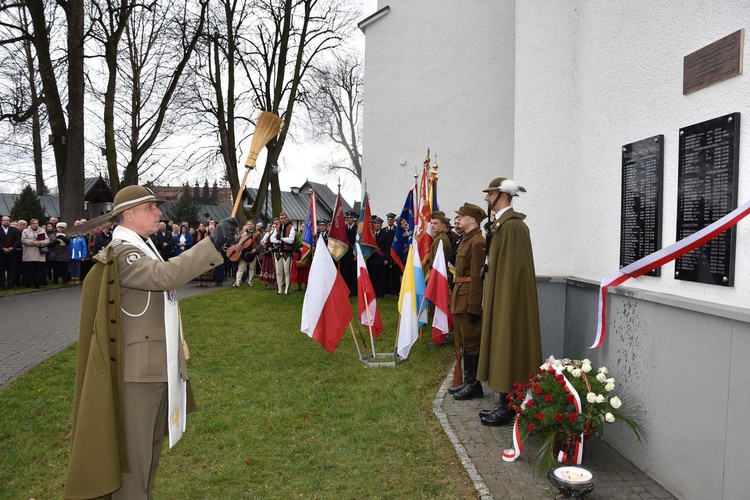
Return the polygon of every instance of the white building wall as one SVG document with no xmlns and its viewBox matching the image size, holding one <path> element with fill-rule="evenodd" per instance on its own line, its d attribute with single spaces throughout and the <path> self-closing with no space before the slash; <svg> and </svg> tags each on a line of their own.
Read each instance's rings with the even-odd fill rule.
<svg viewBox="0 0 750 500">
<path fill-rule="evenodd" d="M 373 212 L 383 217 L 388 212 L 399 213 L 410 185 L 414 182 L 415 168 L 421 169 L 428 147 L 434 164 L 436 152 L 439 166 L 439 206 L 450 216 L 466 201 L 483 205 L 481 190 L 496 176 L 511 174 L 513 162 L 514 14 L 513 2 L 509 0 L 477 0 L 466 2 L 444 0 L 380 1 L 377 8 L 391 7 L 386 15 L 363 27 L 366 37 L 365 98 L 363 128 L 363 175 L 370 193 Z"/>
<path fill-rule="evenodd" d="M 747 173 L 750 157 L 750 79 L 744 74 L 683 97 L 682 93 L 683 57 L 747 25 L 750 18 L 750 3 L 740 0 L 663 2 L 658 3 L 627 0 L 617 2 L 569 1 L 551 3 L 525 0 L 516 2 L 516 179 L 530 189 L 519 209 L 529 214 L 538 274 L 567 275 L 598 281 L 619 267 L 621 146 L 658 134 L 665 135 L 662 228 L 663 247 L 676 241 L 678 138 L 679 128 L 737 111 L 742 113 L 740 147 L 739 204 L 750 199 L 750 177 Z M 629 281 L 627 286 L 744 307 L 750 294 L 750 222 L 739 223 L 736 242 L 735 287 L 728 288 L 674 280 L 674 263 L 665 264 L 660 278 L 644 277 Z M 570 231 L 570 252 L 566 255 L 562 230 Z M 560 183 L 566 190 L 556 191 L 549 179 Z M 541 102 L 550 106 L 539 117 Z M 747 49 L 744 56 L 744 67 L 750 62 Z M 563 63 L 571 63 L 567 75 Z"/>
</svg>

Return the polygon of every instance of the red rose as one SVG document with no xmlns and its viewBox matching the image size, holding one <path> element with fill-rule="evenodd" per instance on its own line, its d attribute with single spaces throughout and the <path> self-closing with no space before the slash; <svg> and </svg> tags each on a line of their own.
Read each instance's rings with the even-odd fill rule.
<svg viewBox="0 0 750 500">
<path fill-rule="evenodd" d="M 563 379 L 562 379 L 558 381 L 558 383 L 561 387 L 565 387 L 566 383 L 567 382 Z"/>
<path fill-rule="evenodd" d="M 575 413 L 571 412 L 570 414 L 569 412 L 568 418 L 571 422 L 575 422 L 577 420 L 577 416 Z"/>
<path fill-rule="evenodd" d="M 564 419 L 564 417 L 559 413 L 558 412 L 555 416 L 555 420 L 559 423 L 562 423 Z"/>
<path fill-rule="evenodd" d="M 525 389 L 530 389 L 532 387 L 532 383 L 530 382 L 528 382 L 525 387 L 527 388 Z"/>
<path fill-rule="evenodd" d="M 534 373 L 530 373 L 529 375 L 528 373 L 528 379 L 534 379 L 535 375 Z"/>
<path fill-rule="evenodd" d="M 572 394 L 568 393 L 565 398 L 567 403 L 573 403 L 575 400 L 574 396 Z"/>
<path fill-rule="evenodd" d="M 537 386 L 534 390 L 535 393 L 537 394 L 541 394 L 543 393 L 543 389 L 539 386 Z"/>
<path fill-rule="evenodd" d="M 537 420 L 541 421 L 540 422 L 544 420 L 544 414 L 542 412 L 538 412 L 537 416 Z"/>
<path fill-rule="evenodd" d="M 544 397 L 545 401 L 549 403 L 553 401 L 553 398 L 551 394 L 546 394 Z"/>
<path fill-rule="evenodd" d="M 509 402 L 511 403 L 508 403 L 508 408 L 513 409 L 515 408 L 515 404 L 513 402 Z"/>
<path fill-rule="evenodd" d="M 527 428 L 529 432 L 533 432 L 533 431 L 535 427 L 533 423 L 529 423 L 531 424 L 528 424 Z"/>
<path fill-rule="evenodd" d="M 522 408 L 519 406 L 520 407 L 516 407 L 515 410 L 516 413 L 519 414 L 523 412 Z"/>
<path fill-rule="evenodd" d="M 531 399 L 526 403 L 526 407 L 529 408 L 534 407 L 535 405 L 534 401 L 535 400 Z"/>
<path fill-rule="evenodd" d="M 513 399 L 513 394 L 509 393 L 506 395 L 506 399 L 511 400 Z"/>
</svg>

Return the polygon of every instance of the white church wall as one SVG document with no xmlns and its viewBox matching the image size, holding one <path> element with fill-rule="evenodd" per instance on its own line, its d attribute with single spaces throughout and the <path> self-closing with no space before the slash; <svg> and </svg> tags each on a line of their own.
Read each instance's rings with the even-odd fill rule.
<svg viewBox="0 0 750 500">
<path fill-rule="evenodd" d="M 745 74 L 685 96 L 682 92 L 683 57 L 741 28 L 750 17 L 750 3 L 737 1 L 720 1 L 709 4 L 698 0 L 657 4 L 628 0 L 619 2 L 597 2 L 573 1 L 558 3 L 559 14 L 545 2 L 517 2 L 516 177 L 530 177 L 532 185 L 557 176 L 546 171 L 559 169 L 570 182 L 564 202 L 546 185 L 542 197 L 531 191 L 525 201 L 534 240 L 538 274 L 564 274 L 598 281 L 619 267 L 621 164 L 621 146 L 658 134 L 665 135 L 662 228 L 663 247 L 676 240 L 678 140 L 680 128 L 734 112 L 745 114 L 740 133 L 739 204 L 750 199 L 750 176 L 746 175 L 750 153 L 750 126 L 747 121 L 750 104 L 750 81 Z M 674 280 L 674 263 L 664 265 L 661 277 L 642 277 L 627 283 L 631 287 L 745 307 L 750 290 L 750 225 L 746 220 L 738 225 L 736 250 L 735 287 L 728 288 Z M 541 56 L 544 63 L 544 44 L 538 40 L 551 41 L 548 52 L 563 52 L 550 34 L 552 21 L 574 22 L 573 61 L 570 69 L 573 86 L 560 86 L 554 66 L 536 63 Z M 562 113 L 551 105 L 549 113 L 558 118 L 559 133 L 549 133 L 547 145 L 538 141 L 538 123 L 526 123 L 538 111 L 538 99 L 549 99 L 552 94 L 564 103 L 574 103 L 571 120 L 563 119 Z M 571 240 L 570 267 L 560 265 L 560 227 L 569 228 Z M 530 157 L 548 159 L 548 163 L 525 162 Z M 562 161 L 554 163 L 558 152 L 562 152 Z M 570 210 L 557 208 L 567 202 Z M 546 154 L 535 150 L 549 148 Z M 750 60 L 746 50 L 744 64 Z"/>
<path fill-rule="evenodd" d="M 493 177 L 512 174 L 513 150 L 514 9 L 512 1 L 480 0 L 465 2 L 443 0 L 381 1 L 377 7 L 391 6 L 386 15 L 364 27 L 366 38 L 363 174 L 369 190 L 374 213 L 382 217 L 389 211 L 399 213 L 409 187 L 414 181 L 415 168 L 421 170 L 428 147 L 434 164 L 436 152 L 439 166 L 439 206 L 451 217 L 459 206 L 467 201 L 482 205 L 482 191 Z"/>
</svg>

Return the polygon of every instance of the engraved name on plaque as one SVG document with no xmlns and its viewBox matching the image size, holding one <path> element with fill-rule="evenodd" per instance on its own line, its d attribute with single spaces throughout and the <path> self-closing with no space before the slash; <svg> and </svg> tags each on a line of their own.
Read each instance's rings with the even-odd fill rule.
<svg viewBox="0 0 750 500">
<path fill-rule="evenodd" d="M 664 139 L 662 134 L 653 137 L 622 146 L 622 184 L 621 207 L 620 256 L 620 268 L 630 264 L 660 249 L 661 245 L 661 229 Z M 662 268 L 657 268 L 646 274 L 652 276 L 660 276 Z"/>
<path fill-rule="evenodd" d="M 702 229 L 726 215 L 737 207 L 740 121 L 740 112 L 724 116 L 680 129 L 678 171 L 677 241 L 682 239 Z M 735 228 L 732 227 L 696 249 L 677 259 L 675 263 L 675 279 L 725 286 L 734 286 Z"/>
</svg>

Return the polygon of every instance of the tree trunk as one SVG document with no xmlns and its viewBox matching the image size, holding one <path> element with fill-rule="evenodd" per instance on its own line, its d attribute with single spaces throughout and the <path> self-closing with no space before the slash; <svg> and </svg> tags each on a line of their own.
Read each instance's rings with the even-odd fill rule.
<svg viewBox="0 0 750 500">
<path fill-rule="evenodd" d="M 62 219 L 71 221 L 83 215 L 84 207 L 84 96 L 84 0 L 68 0 L 66 10 L 68 29 L 68 112 L 69 128 L 67 142 L 67 164 L 64 171 L 58 170 L 60 209 Z"/>
</svg>

